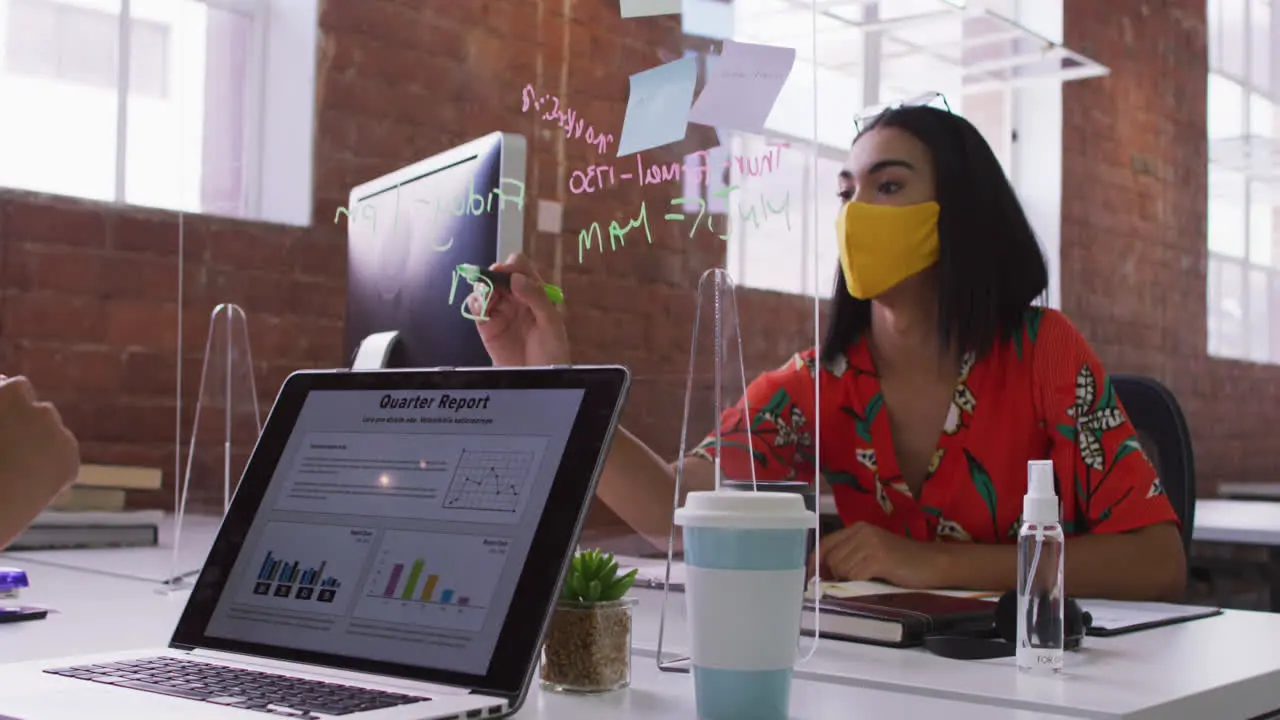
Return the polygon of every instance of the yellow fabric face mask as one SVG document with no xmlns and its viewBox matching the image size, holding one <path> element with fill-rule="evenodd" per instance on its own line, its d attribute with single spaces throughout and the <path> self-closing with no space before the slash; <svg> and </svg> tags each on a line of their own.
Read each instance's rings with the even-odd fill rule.
<svg viewBox="0 0 1280 720">
<path fill-rule="evenodd" d="M 911 276 L 935 264 L 939 256 L 939 238 L 937 224 L 941 208 L 935 201 L 905 206 L 877 205 L 854 201 L 846 203 L 837 214 L 836 230 L 841 266 L 850 294 L 856 298 L 865 300 L 876 297 Z"/>
</svg>

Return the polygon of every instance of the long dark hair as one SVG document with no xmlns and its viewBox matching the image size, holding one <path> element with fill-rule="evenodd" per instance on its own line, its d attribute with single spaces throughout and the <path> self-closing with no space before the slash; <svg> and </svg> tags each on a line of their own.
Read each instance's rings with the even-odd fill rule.
<svg viewBox="0 0 1280 720">
<path fill-rule="evenodd" d="M 1030 224 L 996 156 L 978 130 L 961 116 L 929 106 L 911 106 L 886 110 L 865 125 L 857 137 L 877 128 L 897 128 L 912 135 L 928 149 L 934 166 L 936 199 L 941 209 L 938 225 L 940 244 L 937 338 L 943 351 L 974 352 L 980 357 L 1019 331 L 1025 312 L 1048 288 L 1048 267 Z M 837 269 L 830 314 L 822 349 L 822 359 L 830 364 L 869 329 L 871 303 L 850 296 L 843 274 Z"/>
</svg>

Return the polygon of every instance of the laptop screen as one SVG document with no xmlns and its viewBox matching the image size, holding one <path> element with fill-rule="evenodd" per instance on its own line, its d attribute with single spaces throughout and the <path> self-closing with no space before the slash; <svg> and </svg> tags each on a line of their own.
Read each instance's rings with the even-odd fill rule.
<svg viewBox="0 0 1280 720">
<path fill-rule="evenodd" d="M 320 390 L 309 392 L 207 627 L 210 637 L 477 675 L 486 674 L 585 391 L 581 389 L 506 389 L 445 391 Z"/>
</svg>

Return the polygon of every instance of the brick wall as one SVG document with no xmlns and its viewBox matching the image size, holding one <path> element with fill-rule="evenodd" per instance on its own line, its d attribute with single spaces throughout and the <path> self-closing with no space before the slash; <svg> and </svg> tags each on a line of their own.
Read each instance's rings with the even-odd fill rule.
<svg viewBox="0 0 1280 720">
<path fill-rule="evenodd" d="M 44 398 L 52 400 L 80 439 L 84 461 L 161 466 L 171 483 L 174 457 L 179 306 L 183 308 L 184 447 L 190 439 L 211 312 L 218 303 L 235 302 L 246 308 L 259 393 L 264 411 L 284 377 L 295 368 L 334 364 L 340 360 L 345 250 L 341 233 L 329 228 L 304 231 L 188 215 L 182 218 L 183 258 L 178 258 L 179 219 L 172 213 L 112 208 L 92 203 L 5 191 L 0 197 L 0 272 L 5 290 L 0 311 L 0 361 L 5 373 L 29 375 Z M 199 435 L 211 442 L 196 453 L 201 501 L 222 501 L 223 387 L 211 381 Z M 254 427 L 251 412 L 235 412 L 233 419 L 238 447 L 247 451 Z M 250 408 L 247 378 L 233 376 L 233 407 Z M 225 377 L 225 355 L 217 352 L 209 370 L 211 378 Z M 149 506 L 171 502 L 172 492 L 134 499 Z M 179 305 L 178 284 L 180 266 L 184 276 L 182 301 Z M 248 367 L 246 358 L 232 367 Z"/>
<path fill-rule="evenodd" d="M 1194 437 L 1200 494 L 1211 494 L 1222 481 L 1275 481 L 1280 455 L 1270 423 L 1280 402 L 1280 368 L 1208 358 L 1206 348 L 1206 153 L 1206 36 L 1204 0 L 1173 0 L 1157 3 L 1134 0 L 1069 0 L 1066 4 L 1065 43 L 1111 67 L 1110 77 L 1066 84 L 1064 91 L 1064 182 L 1062 242 L 1063 307 L 1093 343 L 1110 370 L 1145 373 L 1161 380 L 1178 396 Z"/>
<path fill-rule="evenodd" d="M 346 233 L 331 220 L 351 186 L 495 129 L 524 133 L 530 141 L 529 198 L 564 201 L 565 236 L 535 235 L 531 212 L 525 241 L 534 257 L 568 294 L 570 328 L 578 361 L 627 363 L 637 377 L 624 422 L 667 457 L 678 447 L 693 302 L 690 291 L 702 270 L 720 261 L 722 244 L 708 233 L 690 242 L 686 227 L 653 223 L 653 247 L 634 245 L 577 260 L 577 229 L 632 217 L 643 200 L 655 216 L 681 188 L 624 186 L 577 196 L 567 190 L 570 171 L 609 160 L 520 107 L 523 86 L 556 95 L 590 124 L 619 135 L 629 75 L 701 44 L 683 37 L 674 18 L 620 21 L 615 3 L 590 0 L 507 2 L 432 2 L 429 12 L 395 0 L 329 1 L 323 6 L 317 98 L 314 226 L 300 229 L 195 216 L 184 216 L 183 295 L 179 302 L 178 218 L 173 213 L 124 208 L 10 191 L 0 192 L 0 275 L 5 290 L 0 311 L 0 359 L 6 373 L 27 373 L 60 408 L 80 438 L 86 461 L 158 464 L 173 482 L 177 313 L 183 309 L 184 448 L 189 436 L 210 312 L 218 302 L 239 302 L 248 313 L 254 365 L 263 410 L 290 369 L 341 365 Z M 1276 402 L 1278 371 L 1205 358 L 1204 4 L 1185 0 L 1146 13 L 1139 1 L 1070 0 L 1067 12 L 1068 42 L 1113 67 L 1111 78 L 1070 84 L 1066 92 L 1063 281 L 1065 305 L 1113 369 L 1153 373 L 1175 388 L 1192 420 L 1204 481 L 1258 478 L 1278 462 L 1264 447 L 1265 409 Z M 811 341 L 811 306 L 804 301 L 759 291 L 739 295 L 741 316 L 784 330 L 744 337 L 749 374 L 772 366 Z M 199 451 L 195 480 L 202 503 L 221 500 L 220 448 L 214 443 Z M 674 161 L 714 143 L 705 133 L 692 132 L 684 143 L 644 155 L 650 164 Z M 220 443 L 217 406 L 202 419 L 201 437 Z M 169 491 L 136 502 L 163 505 Z M 240 438 L 253 422 L 240 415 Z M 705 409 L 694 427 L 710 427 Z"/>
<path fill-rule="evenodd" d="M 5 373 L 27 373 L 61 410 L 82 442 L 85 461 L 143 463 L 173 471 L 178 308 L 183 308 L 183 449 L 188 443 L 210 313 L 216 303 L 236 302 L 246 309 L 263 412 L 290 369 L 345 364 L 341 346 L 345 277 L 345 231 L 331 220 L 352 186 L 495 129 L 524 133 L 530 144 L 527 198 L 563 201 L 565 236 L 536 235 L 530 213 L 525 246 L 569 298 L 569 323 L 578 362 L 623 362 L 637 375 L 624 422 L 660 452 L 672 457 L 678 449 L 694 302 L 691 291 L 703 270 L 721 262 L 723 242 L 704 231 L 692 242 L 685 227 L 660 220 L 680 183 L 644 188 L 623 183 L 608 191 L 573 196 L 567 189 L 571 171 L 615 160 L 598 154 L 582 139 L 566 139 L 553 123 L 522 112 L 522 90 L 528 83 L 575 109 L 589 125 L 619 136 L 629 74 L 680 56 L 687 43 L 675 17 L 622 21 L 615 3 L 594 0 L 473 2 L 432 1 L 429 12 L 392 0 L 324 2 L 317 90 L 315 206 L 313 227 L 297 229 L 196 216 L 184 217 L 183 298 L 178 302 L 178 218 L 171 214 L 0 190 L 0 275 L 5 289 L 0 345 Z M 745 337 L 749 374 L 774 366 L 811 340 L 811 304 L 767 293 L 742 293 L 738 300 L 743 317 L 773 317 L 789 332 Z M 579 264 L 576 231 L 593 223 L 628 219 L 647 201 L 655 243 L 591 253 Z M 221 405 L 211 401 L 199 434 L 211 443 L 198 451 L 193 480 L 201 503 L 214 506 L 222 499 Z M 647 164 L 671 163 L 714 144 L 713 135 L 692 130 L 686 142 L 643 155 Z M 154 506 L 172 502 L 168 491 L 134 500 Z M 238 415 L 239 438 L 252 428 L 251 415 Z M 708 412 L 701 410 L 696 428 L 710 428 Z M 602 510 L 597 525 L 614 520 Z"/>
</svg>

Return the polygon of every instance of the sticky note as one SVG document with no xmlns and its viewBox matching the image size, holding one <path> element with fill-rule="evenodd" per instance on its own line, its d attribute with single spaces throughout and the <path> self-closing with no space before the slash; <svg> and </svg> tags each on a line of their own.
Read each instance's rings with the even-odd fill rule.
<svg viewBox="0 0 1280 720">
<path fill-rule="evenodd" d="M 716 61 L 708 63 L 707 83 L 691 109 L 689 121 L 718 128 L 726 128 L 757 133 L 761 131 L 795 63 L 796 49 L 726 40 Z"/>
<path fill-rule="evenodd" d="M 697 79 L 698 67 L 696 57 L 688 56 L 630 76 L 630 93 L 616 156 L 620 157 L 684 140 Z"/>
<path fill-rule="evenodd" d="M 682 0 L 620 0 L 621 18 L 629 18 L 642 17 L 682 13 Z"/>
</svg>

